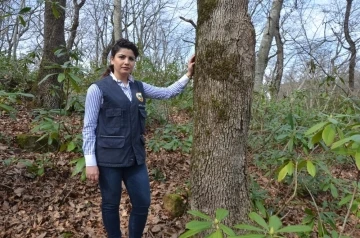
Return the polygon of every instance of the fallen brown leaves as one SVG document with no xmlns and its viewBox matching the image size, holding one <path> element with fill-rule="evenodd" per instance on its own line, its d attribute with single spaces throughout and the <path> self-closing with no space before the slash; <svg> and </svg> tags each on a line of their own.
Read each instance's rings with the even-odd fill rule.
<svg viewBox="0 0 360 238">
<path fill-rule="evenodd" d="M 19 108 L 16 120 L 10 118 L 6 115 L 0 116 L 1 135 L 0 140 L 0 171 L 1 175 L 0 190 L 0 237 L 40 238 L 45 237 L 106 237 L 103 227 L 100 208 L 101 200 L 98 185 L 90 182 L 81 182 L 79 176 L 71 177 L 72 167 L 68 162 L 83 155 L 68 152 L 39 154 L 22 150 L 18 148 L 13 139 L 16 134 L 26 133 L 30 130 L 31 116 L 30 111 L 24 108 Z M 177 237 L 184 229 L 187 217 L 173 219 L 168 216 L 162 206 L 162 199 L 165 193 L 182 191 L 187 189 L 185 183 L 189 175 L 189 157 L 180 153 L 168 153 L 162 152 L 155 154 L 148 151 L 148 167 L 151 181 L 152 201 L 144 237 Z M 40 158 L 47 158 L 52 162 L 47 165 L 43 176 L 35 176 L 28 171 L 22 160 L 34 161 Z M 127 223 L 130 213 L 131 207 L 129 198 L 124 187 L 120 209 L 122 233 L 127 238 Z M 156 181 L 150 173 L 155 168 L 162 172 L 166 179 L 162 181 Z M 69 125 L 81 125 L 81 115 L 69 119 Z"/>
</svg>

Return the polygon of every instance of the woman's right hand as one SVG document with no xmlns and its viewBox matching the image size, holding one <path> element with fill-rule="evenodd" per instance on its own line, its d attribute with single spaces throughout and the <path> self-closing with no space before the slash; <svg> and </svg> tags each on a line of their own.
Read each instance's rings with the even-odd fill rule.
<svg viewBox="0 0 360 238">
<path fill-rule="evenodd" d="M 97 182 L 99 178 L 99 171 L 98 166 L 86 166 L 86 178 L 93 182 Z"/>
</svg>

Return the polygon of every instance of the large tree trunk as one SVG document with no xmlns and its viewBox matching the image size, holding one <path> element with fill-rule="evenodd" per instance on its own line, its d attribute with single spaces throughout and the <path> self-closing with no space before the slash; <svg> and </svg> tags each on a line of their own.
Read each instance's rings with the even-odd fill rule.
<svg viewBox="0 0 360 238">
<path fill-rule="evenodd" d="M 347 0 L 346 10 L 345 14 L 344 27 L 344 31 L 346 40 L 349 45 L 350 56 L 349 69 L 349 73 L 348 71 L 349 76 L 349 80 L 348 81 L 350 90 L 353 91 L 354 89 L 354 81 L 356 62 L 356 47 L 355 43 L 352 39 L 350 35 L 349 28 L 349 21 L 352 4 L 352 0 Z"/>
<path fill-rule="evenodd" d="M 65 49 L 66 44 L 65 39 L 64 30 L 65 14 L 66 0 L 59 0 L 55 1 L 45 1 L 44 26 L 44 43 L 43 54 L 39 70 L 38 79 L 39 83 L 46 75 L 56 73 L 62 73 L 61 69 L 48 68 L 46 67 L 55 64 L 63 65 L 68 60 L 68 56 L 65 54 L 60 57 L 55 56 L 54 52 L 61 47 Z M 61 107 L 63 97 L 62 84 L 57 81 L 57 74 L 50 77 L 45 81 L 39 85 L 35 86 L 37 105 L 49 109 L 57 109 Z M 57 9 L 54 12 L 59 14 L 54 15 L 52 7 Z"/>
<path fill-rule="evenodd" d="M 276 22 L 279 21 L 281 9 L 283 4 L 283 0 L 273 0 L 272 6 L 269 15 L 262 38 L 257 57 L 256 61 L 255 78 L 255 90 L 259 90 L 262 86 L 263 79 L 265 71 L 268 61 L 268 57 L 272 42 L 276 28 Z"/>
<path fill-rule="evenodd" d="M 225 223 L 230 224 L 239 223 L 247 219 L 250 206 L 247 178 L 246 147 L 247 136 L 250 118 L 252 93 L 254 81 L 255 57 L 255 31 L 247 12 L 248 0 L 220 0 L 216 1 L 198 0 L 198 13 L 196 55 L 196 69 L 194 87 L 194 141 L 191 166 L 191 186 L 192 191 L 191 204 L 192 208 L 211 214 L 218 208 L 224 208 L 230 210 L 230 215 Z"/>
</svg>

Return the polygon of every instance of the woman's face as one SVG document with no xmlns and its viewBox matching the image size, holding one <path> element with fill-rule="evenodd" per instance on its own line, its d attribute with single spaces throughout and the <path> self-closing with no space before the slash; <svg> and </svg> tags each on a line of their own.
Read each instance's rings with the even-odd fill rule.
<svg viewBox="0 0 360 238">
<path fill-rule="evenodd" d="M 114 73 L 116 77 L 116 78 L 121 79 L 127 78 L 132 71 L 135 65 L 135 56 L 132 50 L 124 48 L 121 48 L 115 55 L 115 56 L 111 58 L 111 62 L 114 66 Z"/>
</svg>

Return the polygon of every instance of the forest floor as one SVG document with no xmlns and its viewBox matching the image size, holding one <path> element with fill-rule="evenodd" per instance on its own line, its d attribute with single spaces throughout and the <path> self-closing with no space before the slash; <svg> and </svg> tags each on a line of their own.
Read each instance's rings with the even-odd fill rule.
<svg viewBox="0 0 360 238">
<path fill-rule="evenodd" d="M 31 152 L 20 149 L 14 139 L 17 134 L 28 133 L 31 127 L 32 116 L 31 111 L 23 107 L 19 107 L 15 120 L 4 114 L 0 115 L 0 172 L 1 176 L 0 185 L 0 237 L 5 238 L 15 237 L 24 238 L 63 237 L 106 237 L 102 223 L 100 207 L 101 200 L 98 185 L 87 181 L 82 183 L 79 176 L 71 176 L 73 165 L 68 164 L 72 159 L 82 157 L 81 154 L 69 152 L 48 153 L 44 154 Z M 188 194 L 190 155 L 177 152 L 170 152 L 162 151 L 155 153 L 147 151 L 147 163 L 151 181 L 152 201 L 144 237 L 165 237 L 176 238 L 184 231 L 185 225 L 191 217 L 186 214 L 179 218 L 172 218 L 163 207 L 163 198 L 165 194 L 170 193 Z M 266 190 L 268 194 L 267 202 L 278 208 L 291 196 L 292 189 L 278 183 L 274 179 L 270 179 L 250 163 L 248 168 L 262 189 Z M 284 210 L 285 215 L 283 220 L 284 224 L 300 224 L 305 208 L 310 207 L 315 211 L 311 204 L 311 197 L 296 198 L 296 202 L 290 202 Z M 131 207 L 129 199 L 125 189 L 123 189 L 120 214 L 123 237 L 127 237 L 127 223 Z M 47 161 L 43 176 L 34 176 L 24 164 L 23 160 L 36 162 L 40 160 Z M 360 237 L 360 230 L 355 228 L 360 222 L 354 216 L 350 216 L 345 233 L 352 237 Z M 79 115 L 68 119 L 70 124 L 81 126 L 83 118 Z M 327 200 L 328 193 L 324 193 L 321 197 L 314 198 L 319 202 Z M 354 174 L 349 173 L 344 170 L 344 176 L 353 179 Z M 172 122 L 176 122 L 182 118 L 174 117 Z M 9 158 L 13 158 L 11 163 L 5 163 Z M 345 216 L 346 210 L 340 212 Z M 156 172 L 162 171 L 160 175 Z M 150 132 L 147 137 L 151 136 Z M 315 233 L 313 237 L 317 237 Z"/>
</svg>

